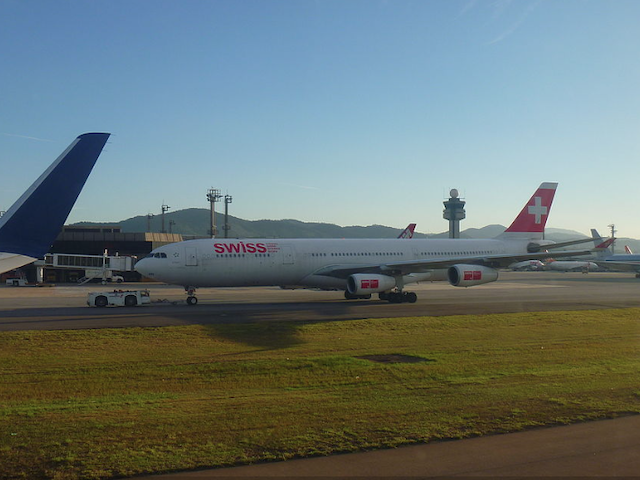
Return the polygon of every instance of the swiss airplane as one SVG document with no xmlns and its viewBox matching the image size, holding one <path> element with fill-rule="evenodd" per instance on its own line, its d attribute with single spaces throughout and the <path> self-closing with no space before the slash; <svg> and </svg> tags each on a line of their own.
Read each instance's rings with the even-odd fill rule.
<svg viewBox="0 0 640 480">
<path fill-rule="evenodd" d="M 110 135 L 109 133 L 87 133 L 77 137 L 69 146 L 10 208 L 0 219 L 0 274 L 33 262 L 44 256 L 59 233 Z"/>
<path fill-rule="evenodd" d="M 558 183 L 542 183 L 510 226 L 495 239 L 414 239 L 407 241 L 400 239 L 199 239 L 170 244 L 157 248 L 136 264 L 135 269 L 145 277 L 171 284 L 184 286 L 188 296 L 187 304 L 197 304 L 196 287 L 278 286 L 285 288 L 313 288 L 329 290 L 344 290 L 346 299 L 370 298 L 376 292 L 380 299 L 393 303 L 416 302 L 416 293 L 404 291 L 405 285 L 425 281 L 447 281 L 453 286 L 468 287 L 496 281 L 498 277 L 497 269 L 518 261 L 549 257 L 548 249 L 578 242 L 555 243 L 543 239 L 543 232 Z"/>
</svg>

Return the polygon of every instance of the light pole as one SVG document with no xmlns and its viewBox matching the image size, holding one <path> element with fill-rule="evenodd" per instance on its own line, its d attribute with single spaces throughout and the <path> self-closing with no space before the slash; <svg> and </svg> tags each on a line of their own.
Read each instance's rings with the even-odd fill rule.
<svg viewBox="0 0 640 480">
<path fill-rule="evenodd" d="M 212 238 L 216 238 L 215 237 L 217 233 L 217 228 L 215 222 L 215 203 L 219 201 L 222 196 L 219 189 L 209 188 L 207 195 L 207 199 L 210 203 L 210 209 L 211 213 L 210 218 L 210 234 Z"/>
</svg>

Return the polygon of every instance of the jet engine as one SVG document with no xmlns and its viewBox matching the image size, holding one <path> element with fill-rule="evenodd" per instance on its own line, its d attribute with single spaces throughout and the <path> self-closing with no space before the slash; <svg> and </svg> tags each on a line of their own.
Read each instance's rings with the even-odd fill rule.
<svg viewBox="0 0 640 480">
<path fill-rule="evenodd" d="M 468 287 L 492 282 L 498 280 L 498 271 L 494 269 L 487 267 L 475 265 L 462 265 L 454 265 L 447 270 L 447 275 L 449 283 L 453 286 L 462 287 Z"/>
<path fill-rule="evenodd" d="M 364 295 L 388 291 L 396 287 L 396 279 L 390 276 L 375 274 L 353 274 L 347 278 L 347 291 L 353 295 Z"/>
</svg>

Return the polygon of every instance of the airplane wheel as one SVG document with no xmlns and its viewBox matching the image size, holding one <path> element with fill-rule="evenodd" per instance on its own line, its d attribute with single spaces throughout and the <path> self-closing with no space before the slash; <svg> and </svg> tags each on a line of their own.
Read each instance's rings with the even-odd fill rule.
<svg viewBox="0 0 640 480">
<path fill-rule="evenodd" d="M 387 300 L 391 303 L 402 303 L 403 297 L 402 299 L 402 294 L 396 292 L 392 292 L 387 295 Z"/>
<path fill-rule="evenodd" d="M 188 296 L 190 297 L 187 297 L 186 302 L 189 305 L 195 305 L 199 302 L 198 301 L 197 297 L 192 296 Z"/>
<path fill-rule="evenodd" d="M 409 292 L 406 294 L 405 295 L 403 300 L 408 303 L 415 303 L 417 300 L 417 295 L 413 292 Z"/>
</svg>

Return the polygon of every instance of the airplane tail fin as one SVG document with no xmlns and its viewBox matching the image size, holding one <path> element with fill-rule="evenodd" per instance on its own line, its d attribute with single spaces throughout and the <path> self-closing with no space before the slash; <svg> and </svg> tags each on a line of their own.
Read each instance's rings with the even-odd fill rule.
<svg viewBox="0 0 640 480">
<path fill-rule="evenodd" d="M 598 259 L 602 259 L 614 255 L 610 247 L 616 239 L 614 238 L 610 238 L 605 240 L 597 231 L 596 229 L 591 229 L 591 232 L 594 245 L 594 251 Z"/>
<path fill-rule="evenodd" d="M 531 240 L 542 239 L 545 226 L 551 207 L 558 183 L 545 182 L 541 184 L 518 215 L 511 225 L 506 229 L 502 236 L 508 238 L 530 239 Z"/>
<path fill-rule="evenodd" d="M 417 224 L 415 223 L 411 223 L 404 229 L 398 237 L 398 239 L 409 239 L 413 238 L 414 232 Z"/>
<path fill-rule="evenodd" d="M 0 219 L 0 253 L 14 254 L 35 259 L 42 257 L 49 249 L 67 218 L 88 177 L 110 134 L 106 133 L 86 133 L 76 138 L 69 146 L 31 186 L 7 211 Z"/>
</svg>

